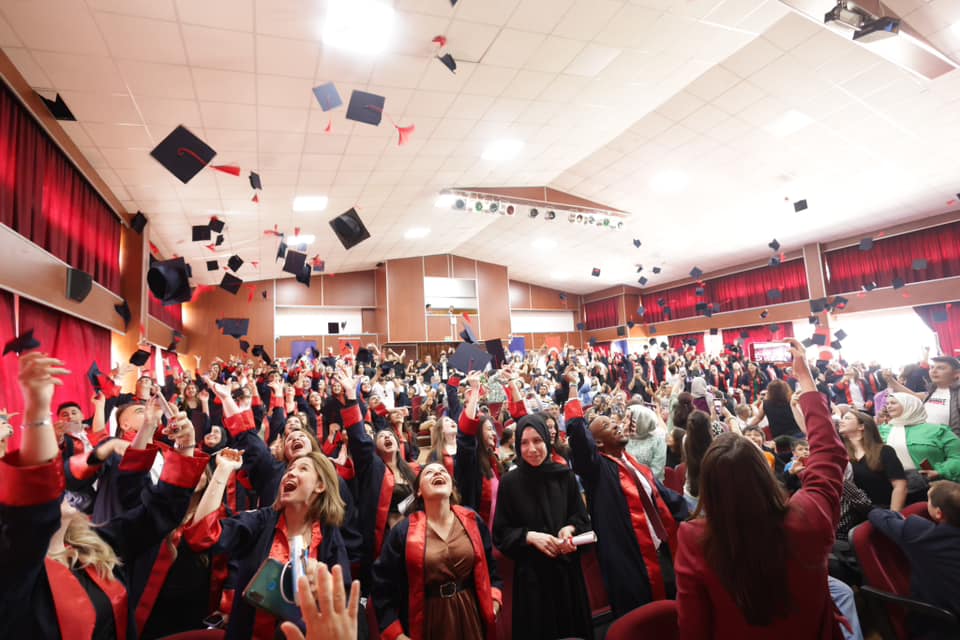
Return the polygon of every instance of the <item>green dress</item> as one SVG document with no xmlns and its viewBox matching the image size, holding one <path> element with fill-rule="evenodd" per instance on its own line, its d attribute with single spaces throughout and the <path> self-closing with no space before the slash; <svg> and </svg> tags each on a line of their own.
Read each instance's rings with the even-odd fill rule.
<svg viewBox="0 0 960 640">
<path fill-rule="evenodd" d="M 960 482 L 960 441 L 947 425 L 919 424 L 905 427 L 907 448 L 916 468 L 920 470 L 922 461 L 927 460 L 943 479 Z M 879 425 L 879 430 L 884 442 L 888 442 L 891 425 Z"/>
</svg>

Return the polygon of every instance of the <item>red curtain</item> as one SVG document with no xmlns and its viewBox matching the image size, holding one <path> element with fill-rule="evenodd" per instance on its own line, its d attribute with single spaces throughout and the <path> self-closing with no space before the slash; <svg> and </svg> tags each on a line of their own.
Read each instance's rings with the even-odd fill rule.
<svg viewBox="0 0 960 640">
<path fill-rule="evenodd" d="M 23 404 L 18 379 L 19 368 L 16 354 L 9 353 L 0 359 L 0 410 L 6 409 L 8 413 L 21 413 Z M 14 310 L 13 295 L 6 291 L 0 290 L 0 344 L 4 344 L 15 336 Z M 15 425 L 21 424 L 17 418 L 11 422 Z M 18 433 L 14 433 L 14 438 L 19 438 Z"/>
<path fill-rule="evenodd" d="M 743 338 L 743 352 L 746 356 L 750 354 L 750 345 L 756 342 L 775 342 L 794 336 L 793 326 L 792 322 L 786 322 L 775 326 L 779 326 L 779 330 L 775 332 L 770 329 L 776 325 L 760 325 L 729 329 L 724 329 L 722 332 L 723 344 L 731 344 L 741 338 L 741 333 L 746 331 L 747 337 Z"/>
<path fill-rule="evenodd" d="M 176 353 L 170 351 L 162 350 L 162 357 L 166 365 L 172 373 L 178 375 L 183 373 L 183 369 Z"/>
<path fill-rule="evenodd" d="M 892 286 L 893 278 L 901 278 L 906 283 L 926 281 L 960 275 L 960 221 L 893 237 L 876 239 L 870 251 L 860 251 L 857 245 L 829 252 L 825 256 L 828 278 L 827 288 L 829 295 L 859 291 L 865 285 L 874 282 L 881 287 Z M 915 270 L 911 267 L 916 259 L 926 259 L 927 265 L 926 269 Z"/>
<path fill-rule="evenodd" d="M 933 331 L 937 334 L 942 354 L 947 356 L 960 357 L 960 301 L 915 307 L 915 311 Z"/>
<path fill-rule="evenodd" d="M 183 331 L 182 314 L 182 305 L 178 304 L 176 305 L 164 306 L 160 300 L 154 297 L 152 293 L 148 291 L 148 314 L 166 324 L 172 328 L 179 331 Z"/>
<path fill-rule="evenodd" d="M 776 267 L 764 267 L 708 280 L 701 284 L 693 283 L 654 293 L 644 294 L 641 298 L 645 311 L 644 321 L 650 323 L 689 317 L 698 316 L 697 304 L 720 304 L 720 312 L 760 307 L 806 299 L 809 295 L 807 286 L 805 266 L 802 258 L 783 263 Z M 660 303 L 661 299 L 672 313 L 668 319 Z M 773 290 L 779 291 L 780 297 L 770 297 L 769 292 Z M 696 289 L 702 286 L 704 296 L 696 296 Z"/>
<path fill-rule="evenodd" d="M 6 87 L 0 88 L 0 223 L 4 224 L 73 267 L 90 273 L 96 281 L 115 293 L 120 293 L 119 249 L 120 245 L 120 221 L 95 191 Z"/>
<path fill-rule="evenodd" d="M 618 324 L 618 310 L 619 298 L 614 297 L 593 302 L 589 302 L 584 305 L 585 322 L 587 330 L 591 330 L 617 326 Z"/>
<path fill-rule="evenodd" d="M 692 340 L 696 340 L 695 353 L 703 353 L 705 349 L 704 342 L 704 336 L 703 332 L 698 332 L 671 336 L 669 338 L 669 343 L 670 347 L 681 353 L 688 349 L 687 341 Z"/>
</svg>

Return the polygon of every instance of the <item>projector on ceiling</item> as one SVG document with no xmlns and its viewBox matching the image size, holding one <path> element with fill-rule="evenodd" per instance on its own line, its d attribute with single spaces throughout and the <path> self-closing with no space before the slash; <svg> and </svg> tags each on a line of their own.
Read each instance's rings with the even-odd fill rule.
<svg viewBox="0 0 960 640">
<path fill-rule="evenodd" d="M 837 24 L 847 27 L 856 31 L 860 30 L 866 21 L 873 20 L 873 16 L 853 3 L 848 1 L 840 0 L 824 17 L 824 23 L 829 26 Z"/>
<path fill-rule="evenodd" d="M 867 43 L 874 42 L 895 36 L 899 33 L 899 20 L 887 17 L 882 17 L 865 23 L 858 31 L 853 34 L 853 40 L 863 43 Z"/>
</svg>

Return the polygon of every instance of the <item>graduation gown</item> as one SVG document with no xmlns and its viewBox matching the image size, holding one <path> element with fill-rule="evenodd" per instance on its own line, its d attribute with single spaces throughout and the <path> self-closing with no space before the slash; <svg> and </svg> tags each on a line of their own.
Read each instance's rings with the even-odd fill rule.
<svg viewBox="0 0 960 640">
<path fill-rule="evenodd" d="M 504 475 L 500 484 L 493 531 L 496 548 L 515 561 L 513 592 L 513 637 L 534 640 L 538 638 L 545 640 L 567 637 L 588 637 L 592 635 L 592 616 L 578 551 L 551 559 L 526 541 L 527 532 L 541 532 L 555 536 L 564 526 L 573 525 L 576 533 L 590 530 L 590 525 L 575 477 L 570 469 L 551 460 L 548 444 L 548 457 L 538 468 L 531 467 L 518 456 L 518 468 Z M 518 439 L 528 428 L 535 428 L 548 443 L 546 426 L 539 414 L 522 418 L 518 426 Z"/>
</svg>

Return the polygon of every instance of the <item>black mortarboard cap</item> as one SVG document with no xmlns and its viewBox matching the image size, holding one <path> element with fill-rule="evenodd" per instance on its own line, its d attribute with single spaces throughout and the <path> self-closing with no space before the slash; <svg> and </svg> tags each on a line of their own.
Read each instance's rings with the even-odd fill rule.
<svg viewBox="0 0 960 640">
<path fill-rule="evenodd" d="M 766 319 L 768 317 L 769 313 L 769 311 L 767 310 L 763 310 L 760 314 L 760 318 L 762 319 Z"/>
<path fill-rule="evenodd" d="M 243 283 L 243 280 L 230 273 L 224 273 L 224 274 L 219 286 L 225 290 L 235 295 L 239 290 Z"/>
<path fill-rule="evenodd" d="M 699 297 L 703 297 L 705 295 L 705 291 L 703 287 L 696 287 L 695 290 L 695 296 Z"/>
<path fill-rule="evenodd" d="M 129 305 L 126 299 L 113 306 L 118 315 L 123 319 L 125 331 L 127 329 L 132 318 L 131 309 L 130 311 Z"/>
<path fill-rule="evenodd" d="M 340 328 L 338 322 L 327 322 L 327 334 L 339 334 Z"/>
<path fill-rule="evenodd" d="M 840 350 L 842 347 L 841 341 L 837 340 L 830 343 L 831 348 L 835 350 Z"/>
<path fill-rule="evenodd" d="M 703 271 L 697 267 L 695 267 L 690 270 L 689 274 L 692 279 L 698 280 L 702 277 Z"/>
<path fill-rule="evenodd" d="M 630 320 L 628 320 L 626 324 L 628 328 L 629 329 L 635 328 L 634 327 L 635 325 L 634 321 Z"/>
<path fill-rule="evenodd" d="M 794 202 L 794 206 L 795 212 L 799 212 L 807 209 L 808 207 L 807 201 L 805 199 Z"/>
<path fill-rule="evenodd" d="M 927 259 L 920 258 L 913 260 L 912 265 L 912 269 L 916 271 L 923 270 L 927 268 L 928 264 Z"/>
<path fill-rule="evenodd" d="M 456 62 L 452 55 L 448 53 L 437 57 L 451 72 L 455 73 L 457 66 Z"/>
<path fill-rule="evenodd" d="M 208 223 L 209 228 L 214 232 L 219 234 L 222 233 L 225 227 L 225 222 L 214 216 L 210 220 Z"/>
<path fill-rule="evenodd" d="M 660 268 L 662 267 L 656 266 L 652 268 L 652 272 L 655 274 L 657 274 L 661 273 L 662 269 Z"/>
<path fill-rule="evenodd" d="M 905 279 L 898 277 L 894 277 L 892 281 L 892 285 L 893 289 L 899 289 L 905 287 Z"/>
<path fill-rule="evenodd" d="M 340 324 L 341 330 L 345 330 L 347 326 L 347 321 L 341 321 Z"/>
<path fill-rule="evenodd" d="M 139 234 L 143 234 L 142 233 L 145 227 L 148 222 L 148 220 L 142 212 L 138 211 L 132 219 L 131 218 L 130 224 L 132 229 Z"/>
<path fill-rule="evenodd" d="M 773 267 L 779 266 L 781 264 L 781 260 L 779 256 L 774 256 L 770 258 L 768 262 L 768 266 Z"/>
<path fill-rule="evenodd" d="M 827 298 L 819 298 L 815 299 L 811 299 L 809 302 L 810 309 L 812 313 L 818 313 L 823 312 L 826 308 L 828 302 Z"/>
<path fill-rule="evenodd" d="M 711 303 L 711 310 L 716 313 L 719 313 L 721 310 L 721 304 L 718 302 L 715 302 Z"/>
<path fill-rule="evenodd" d="M 297 276 L 303 273 L 307 258 L 306 254 L 301 252 L 291 250 L 287 252 L 282 270 L 287 273 Z"/>
<path fill-rule="evenodd" d="M 648 283 L 648 279 L 646 277 L 642 276 L 638 279 L 638 283 L 642 286 L 646 285 Z"/>
<path fill-rule="evenodd" d="M 135 366 L 140 367 L 144 366 L 148 361 L 151 355 L 151 352 L 146 350 L 141 349 L 137 349 L 129 358 L 129 363 Z"/>
<path fill-rule="evenodd" d="M 351 209 L 331 220 L 329 224 L 346 250 L 350 249 L 364 240 L 368 239 L 370 235 L 355 209 Z"/>
<path fill-rule="evenodd" d="M 41 343 L 33 337 L 33 328 L 10 340 L 4 345 L 3 356 L 12 351 L 18 354 L 41 347 Z"/>
<path fill-rule="evenodd" d="M 269 354 L 265 350 L 263 345 L 254 345 L 254 346 L 251 352 L 255 357 L 259 357 L 268 365 L 272 364 L 272 360 Z"/>
<path fill-rule="evenodd" d="M 371 125 L 377 126 L 381 123 L 383 111 L 385 104 L 385 97 L 357 90 L 353 90 L 351 96 L 348 106 L 346 116 L 347 119 Z"/>
<path fill-rule="evenodd" d="M 219 269 L 219 264 L 217 260 L 207 260 L 206 263 L 207 271 L 215 271 Z"/>
<path fill-rule="evenodd" d="M 148 287 L 153 295 L 162 302 L 164 306 L 168 306 L 190 301 L 192 294 L 189 282 L 190 273 L 183 258 L 179 257 L 174 259 L 155 262 L 148 271 L 147 277 Z"/>
<path fill-rule="evenodd" d="M 776 253 L 781 247 L 780 243 L 775 239 L 773 239 L 767 246 Z"/>
<path fill-rule="evenodd" d="M 311 284 L 312 280 L 312 270 L 310 265 L 305 265 L 304 270 L 296 275 L 295 280 L 309 288 Z"/>
<path fill-rule="evenodd" d="M 333 82 L 329 82 L 315 87 L 312 90 L 317 101 L 321 108 L 325 112 L 337 108 L 343 104 L 342 99 Z"/>
<path fill-rule="evenodd" d="M 151 151 L 150 155 L 182 182 L 186 184 L 216 156 L 216 152 L 210 147 L 184 127 L 180 125 L 175 129 Z"/>
<path fill-rule="evenodd" d="M 656 345 L 656 338 L 651 338 L 648 340 L 648 344 L 652 346 L 652 345 Z"/>
<path fill-rule="evenodd" d="M 866 283 L 862 286 L 863 290 L 867 292 L 870 292 L 877 288 L 877 284 L 875 281 L 871 281 L 867 283 Z"/>
<path fill-rule="evenodd" d="M 648 329 L 648 332 L 651 334 L 655 334 L 657 333 L 657 329 L 656 327 L 651 325 Z"/>
<path fill-rule="evenodd" d="M 665 341 L 663 342 L 661 342 L 659 346 L 660 346 L 661 349 L 665 350 L 669 349 L 669 344 Z"/>
<path fill-rule="evenodd" d="M 561 301 L 565 301 L 567 300 L 567 296 L 566 293 L 562 292 L 559 293 L 559 298 Z"/>
<path fill-rule="evenodd" d="M 262 190 L 262 182 L 261 178 L 259 174 L 253 171 L 251 171 L 248 177 L 249 182 L 252 189 L 258 190 Z"/>
<path fill-rule="evenodd" d="M 692 338 L 687 340 L 684 343 L 691 347 L 696 347 L 698 343 L 699 342 L 695 339 Z"/>
<path fill-rule="evenodd" d="M 709 318 L 711 318 L 714 312 L 712 308 L 708 305 L 706 309 L 705 309 L 703 313 L 704 317 Z"/>
<path fill-rule="evenodd" d="M 493 357 L 493 361 L 492 363 L 494 368 L 500 368 L 506 360 L 506 355 L 504 350 L 502 341 L 499 339 L 493 339 L 484 341 L 487 353 Z"/>
<path fill-rule="evenodd" d="M 782 292 L 778 289 L 774 288 L 767 291 L 767 295 L 768 299 L 773 300 L 778 300 L 782 298 Z"/>
<path fill-rule="evenodd" d="M 834 333 L 834 335 L 837 340 L 841 340 L 846 339 L 844 338 L 848 336 L 844 330 L 840 329 Z"/>
<path fill-rule="evenodd" d="M 634 244 L 635 248 L 640 248 L 641 244 L 642 246 L 642 241 L 639 239 L 634 239 L 633 242 L 633 246 Z"/>
<path fill-rule="evenodd" d="M 223 318 L 216 321 L 217 326 L 221 329 L 224 334 L 238 339 L 248 334 L 250 321 L 249 318 Z"/>
<path fill-rule="evenodd" d="M 469 325 L 465 325 L 463 330 L 459 334 L 460 338 L 465 342 L 473 344 L 477 342 L 476 336 Z"/>
<path fill-rule="evenodd" d="M 773 324 L 769 326 L 769 330 L 773 333 L 778 333 L 781 329 L 780 325 L 776 324 Z"/>
<path fill-rule="evenodd" d="M 102 374 L 95 360 L 91 364 L 87 371 L 86 375 L 95 391 L 99 391 L 103 388 L 98 377 Z"/>
<path fill-rule="evenodd" d="M 365 347 L 361 347 L 356 354 L 356 361 L 359 363 L 373 363 L 373 355 L 371 351 Z"/>
<path fill-rule="evenodd" d="M 217 235 L 217 237 L 215 241 L 215 246 L 219 246 L 223 244 L 224 240 L 224 235 L 220 234 L 222 235 Z"/>
<path fill-rule="evenodd" d="M 874 240 L 871 238 L 864 238 L 860 240 L 858 247 L 860 251 L 868 251 L 872 249 L 874 245 Z"/>
<path fill-rule="evenodd" d="M 597 339 L 595 337 L 591 337 L 588 342 L 588 343 L 591 347 L 595 347 L 598 343 Z"/>
<path fill-rule="evenodd" d="M 719 333 L 719 329 L 715 327 L 711 328 L 709 330 L 710 335 L 718 335 Z"/>
<path fill-rule="evenodd" d="M 709 307 L 709 304 L 705 302 L 700 302 L 695 304 L 695 312 L 698 313 L 702 313 L 706 311 Z"/>
<path fill-rule="evenodd" d="M 493 358 L 488 353 L 478 348 L 476 345 L 464 342 L 459 344 L 454 354 L 449 360 L 450 366 L 464 373 L 468 373 L 471 371 L 482 371 Z"/>
<path fill-rule="evenodd" d="M 739 332 L 739 336 L 742 338 L 746 339 L 750 337 L 750 333 L 746 330 L 743 330 Z"/>
<path fill-rule="evenodd" d="M 936 323 L 942 323 L 947 322 L 949 318 L 947 313 L 945 309 L 935 309 L 932 313 L 932 321 Z"/>
<path fill-rule="evenodd" d="M 601 274 L 601 269 L 594 267 L 593 269 L 592 267 L 591 275 L 594 277 L 599 277 Z"/>
<path fill-rule="evenodd" d="M 816 333 L 811 337 L 815 345 L 821 346 L 825 346 L 827 343 L 827 338 L 824 334 Z"/>
<path fill-rule="evenodd" d="M 238 255 L 235 254 L 230 257 L 227 263 L 228 266 L 232 271 L 237 272 L 244 263 L 243 259 Z"/>
<path fill-rule="evenodd" d="M 576 324 L 576 328 L 578 331 L 582 331 L 585 330 L 586 326 L 585 323 L 584 323 L 581 322 Z"/>
<path fill-rule="evenodd" d="M 39 96 L 56 120 L 65 121 L 76 121 L 75 117 L 70 110 L 59 93 L 57 93 L 54 100 L 51 100 L 38 93 Z"/>
<path fill-rule="evenodd" d="M 645 313 L 645 309 L 641 304 L 637 309 L 636 311 L 638 315 L 642 317 Z"/>
<path fill-rule="evenodd" d="M 284 259 L 288 248 L 286 243 L 282 237 L 278 246 L 276 256 L 276 260 L 280 260 Z"/>
<path fill-rule="evenodd" d="M 661 308 L 666 307 L 667 303 L 666 299 L 661 297 L 662 298 L 658 298 L 657 303 Z"/>
<path fill-rule="evenodd" d="M 833 301 L 832 306 L 837 309 L 844 309 L 850 300 L 842 296 L 835 296 Z"/>
<path fill-rule="evenodd" d="M 248 341 L 244 340 L 241 339 L 239 342 L 239 346 L 242 352 L 246 353 L 248 352 L 250 348 L 250 344 Z"/>
<path fill-rule="evenodd" d="M 211 231 L 209 225 L 194 225 L 192 228 L 192 242 L 207 242 L 211 240 Z"/>
<path fill-rule="evenodd" d="M 812 325 L 819 325 L 820 321 L 819 316 L 815 315 L 812 315 L 808 317 L 808 323 Z"/>
<path fill-rule="evenodd" d="M 803 340 L 802 339 L 801 343 L 804 347 L 808 348 L 814 345 L 814 341 L 809 338 L 807 338 Z"/>
</svg>

